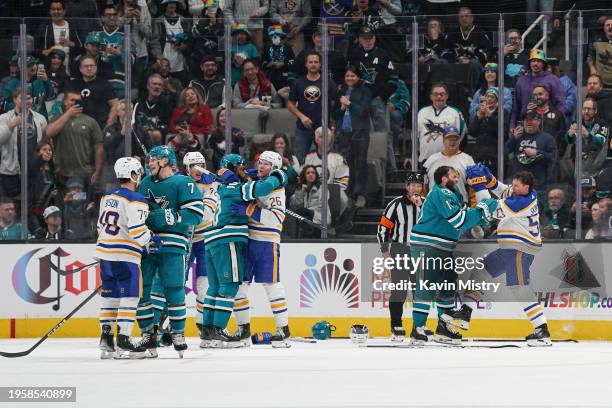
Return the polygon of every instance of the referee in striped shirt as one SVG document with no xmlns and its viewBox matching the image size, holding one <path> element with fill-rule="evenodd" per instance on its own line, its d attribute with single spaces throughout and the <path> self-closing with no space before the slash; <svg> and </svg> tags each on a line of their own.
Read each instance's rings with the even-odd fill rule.
<svg viewBox="0 0 612 408">
<path fill-rule="evenodd" d="M 410 256 L 409 237 L 413 226 L 417 221 L 424 198 L 422 197 L 425 175 L 421 172 L 410 172 L 406 178 L 405 194 L 394 198 L 386 207 L 379 223 L 377 237 L 383 257 L 394 257 L 399 254 Z M 407 290 L 393 290 L 389 300 L 389 309 L 391 320 L 391 341 L 402 341 L 405 337 L 405 330 L 402 324 L 403 305 L 407 296 Z M 411 276 L 409 271 L 392 269 L 391 274 L 392 282 L 396 283 L 402 280 L 410 280 Z"/>
</svg>

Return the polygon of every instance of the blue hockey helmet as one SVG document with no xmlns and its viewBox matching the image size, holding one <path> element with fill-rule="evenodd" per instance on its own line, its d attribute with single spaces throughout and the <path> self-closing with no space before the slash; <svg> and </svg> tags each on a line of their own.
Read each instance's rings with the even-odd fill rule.
<svg viewBox="0 0 612 408">
<path fill-rule="evenodd" d="M 152 157 L 156 157 L 158 161 L 165 157 L 168 159 L 168 166 L 175 166 L 177 163 L 176 156 L 173 148 L 166 145 L 160 145 L 152 148 L 147 155 L 147 161 Z"/>
<path fill-rule="evenodd" d="M 320 340 L 324 340 L 331 337 L 332 331 L 333 333 L 337 328 L 326 321 L 320 321 L 315 323 L 312 327 L 312 335 L 314 339 Z"/>
<path fill-rule="evenodd" d="M 222 157 L 218 167 L 227 169 L 235 173 L 236 166 L 241 165 L 246 165 L 247 163 L 245 159 L 241 156 L 239 154 L 235 154 L 231 153 L 232 154 L 227 154 Z"/>
</svg>

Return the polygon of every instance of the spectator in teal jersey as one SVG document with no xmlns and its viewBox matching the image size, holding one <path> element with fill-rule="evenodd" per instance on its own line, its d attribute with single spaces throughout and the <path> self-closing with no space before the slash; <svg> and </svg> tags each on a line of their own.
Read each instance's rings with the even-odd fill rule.
<svg viewBox="0 0 612 408">
<path fill-rule="evenodd" d="M 236 24 L 232 30 L 232 35 L 234 38 L 231 55 L 232 63 L 232 74 L 231 72 L 232 89 L 241 78 L 242 76 L 242 66 L 245 61 L 250 60 L 259 60 L 260 56 L 256 46 L 251 41 L 251 35 L 246 25 L 244 24 Z"/>
<path fill-rule="evenodd" d="M 0 198 L 0 240 L 21 240 L 22 223 L 15 223 L 16 217 L 16 211 L 15 202 L 9 198 Z M 26 228 L 28 237 L 30 235 Z"/>
</svg>

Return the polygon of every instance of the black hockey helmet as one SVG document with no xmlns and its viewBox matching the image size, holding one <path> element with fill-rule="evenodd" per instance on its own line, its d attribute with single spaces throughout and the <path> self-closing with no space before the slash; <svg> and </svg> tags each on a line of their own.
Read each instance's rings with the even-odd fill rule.
<svg viewBox="0 0 612 408">
<path fill-rule="evenodd" d="M 412 171 L 408 173 L 407 172 L 406 183 L 407 184 L 409 184 L 413 182 L 424 184 L 425 184 L 425 173 L 421 171 Z"/>
</svg>

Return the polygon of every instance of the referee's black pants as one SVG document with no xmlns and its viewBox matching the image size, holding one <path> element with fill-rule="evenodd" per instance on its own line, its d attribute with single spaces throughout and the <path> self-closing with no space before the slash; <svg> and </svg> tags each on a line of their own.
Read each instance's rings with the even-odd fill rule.
<svg viewBox="0 0 612 408">
<path fill-rule="evenodd" d="M 406 300 L 408 291 L 405 289 L 396 289 L 391 291 L 391 294 L 389 300 L 389 309 L 392 327 L 402 326 L 403 305 Z M 410 273 L 411 269 L 397 268 L 399 269 L 393 268 L 391 271 L 391 281 L 396 284 L 402 282 L 415 281 L 415 275 Z M 406 255 L 410 258 L 410 248 L 407 244 L 393 242 L 390 247 L 390 255 L 393 259 L 398 255 L 402 256 Z"/>
</svg>

